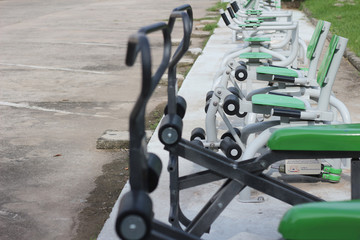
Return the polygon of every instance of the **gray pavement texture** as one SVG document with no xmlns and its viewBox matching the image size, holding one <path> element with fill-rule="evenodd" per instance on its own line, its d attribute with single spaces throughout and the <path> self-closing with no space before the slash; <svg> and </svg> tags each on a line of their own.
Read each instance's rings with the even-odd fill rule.
<svg viewBox="0 0 360 240">
<path fill-rule="evenodd" d="M 75 237 L 79 223 L 78 214 L 87 204 L 86 200 L 95 185 L 95 179 L 102 174 L 102 166 L 119 158 L 120 152 L 96 150 L 96 140 L 107 129 L 128 130 L 128 117 L 139 90 L 140 71 L 138 67 L 127 68 L 124 63 L 126 47 L 128 37 L 142 26 L 159 21 L 166 21 L 173 8 L 185 3 L 192 4 L 195 18 L 200 18 L 206 15 L 205 9 L 213 5 L 216 0 L 175 0 L 171 1 L 161 0 L 154 1 L 146 0 L 67 0 L 59 1 L 37 0 L 0 0 L 0 138 L 0 240 L 37 239 L 71 239 Z M 149 111 L 165 99 L 165 86 L 156 91 L 149 107 Z M 160 44 L 155 44 L 154 59 L 158 59 L 161 53 Z"/>
</svg>

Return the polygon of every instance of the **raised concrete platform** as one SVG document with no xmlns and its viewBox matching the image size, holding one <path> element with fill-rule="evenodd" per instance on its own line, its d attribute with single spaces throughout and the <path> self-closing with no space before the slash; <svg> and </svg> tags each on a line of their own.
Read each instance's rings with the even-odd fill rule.
<svg viewBox="0 0 360 240">
<path fill-rule="evenodd" d="M 234 199 L 213 224 L 209 234 L 203 234 L 202 239 L 217 240 L 222 239 L 273 240 L 280 239 L 281 235 L 277 231 L 278 224 L 285 211 L 291 206 L 269 196 L 258 192 L 252 191 L 252 197 L 262 196 L 266 200 L 261 203 L 241 203 L 238 199 Z M 179 94 L 187 100 L 188 107 L 184 119 L 183 138 L 189 139 L 191 130 L 196 127 L 205 127 L 204 99 L 207 91 L 211 90 L 214 76 L 219 67 L 224 53 L 236 47 L 236 44 L 232 43 L 232 32 L 220 21 L 220 28 L 217 28 L 209 40 L 202 54 L 198 58 L 184 81 Z M 148 151 L 155 153 L 162 159 L 164 168 L 160 180 L 159 186 L 151 195 L 154 207 L 155 218 L 168 224 L 169 204 L 169 178 L 166 168 L 168 160 L 168 152 L 163 150 L 163 146 L 158 139 L 156 130 L 148 145 Z M 332 184 L 323 182 L 303 183 L 296 183 L 295 185 L 326 200 L 344 200 L 350 198 L 349 172 L 345 169 L 341 182 L 337 184 Z M 181 207 L 187 217 L 194 217 L 217 189 L 222 185 L 221 181 L 197 187 L 181 192 Z M 98 238 L 100 240 L 118 240 L 114 228 L 119 204 L 118 200 L 109 218 L 106 222 Z M 300 20 L 300 36 L 306 43 L 310 40 L 314 27 L 307 21 L 302 13 L 295 11 L 294 18 Z M 180 175 L 199 171 L 200 167 L 184 159 L 180 159 Z M 130 189 L 128 183 L 119 198 Z"/>
</svg>

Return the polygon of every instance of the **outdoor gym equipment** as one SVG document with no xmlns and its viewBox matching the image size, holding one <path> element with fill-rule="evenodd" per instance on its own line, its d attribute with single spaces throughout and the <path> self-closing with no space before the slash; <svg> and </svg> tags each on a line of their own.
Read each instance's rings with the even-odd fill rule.
<svg viewBox="0 0 360 240">
<path fill-rule="evenodd" d="M 176 64 L 186 50 L 190 23 L 189 16 L 189 5 L 185 5 L 178 8 L 170 16 L 169 25 L 160 23 L 142 28 L 138 33 L 130 37 L 126 61 L 128 65 L 133 65 L 139 51 L 142 56 L 142 88 L 141 93 L 130 116 L 130 181 L 131 191 L 125 194 L 120 203 L 119 213 L 116 224 L 116 231 L 122 239 L 198 239 L 204 233 L 209 231 L 212 224 L 230 202 L 245 186 L 249 186 L 292 205 L 311 202 L 319 202 L 324 205 L 311 205 L 319 210 L 319 221 L 312 221 L 312 226 L 320 226 L 321 235 L 313 235 L 312 231 L 302 232 L 301 226 L 309 230 L 309 225 L 298 225 L 292 221 L 287 223 L 285 218 L 279 230 L 283 235 L 285 239 L 299 239 L 305 240 L 316 239 L 334 239 L 332 235 L 335 230 L 338 236 L 349 236 L 355 239 L 360 233 L 359 229 L 356 224 L 345 229 L 341 224 L 330 223 L 333 231 L 326 231 L 323 223 L 329 216 L 338 223 L 345 218 L 350 225 L 353 213 L 337 211 L 335 215 L 330 215 L 321 209 L 332 207 L 339 209 L 348 207 L 358 212 L 359 206 L 357 201 L 339 203 L 336 207 L 335 203 L 325 203 L 319 198 L 266 175 L 264 171 L 272 164 L 285 159 L 339 158 L 346 157 L 352 158 L 351 178 L 353 199 L 360 197 L 360 184 L 354 184 L 360 182 L 360 124 L 328 125 L 284 128 L 274 131 L 268 141 L 269 147 L 263 155 L 240 162 L 235 161 L 181 138 L 177 130 L 181 128 L 179 121 L 170 121 L 166 120 L 159 138 L 164 143 L 165 147 L 174 158 L 180 156 L 193 162 L 207 169 L 189 175 L 178 177 L 174 182 L 170 182 L 170 192 L 177 191 L 178 196 L 181 190 L 223 179 L 226 181 L 192 221 L 181 215 L 180 202 L 170 202 L 180 222 L 185 228 L 185 232 L 175 226 L 171 227 L 154 219 L 152 209 L 152 202 L 148 194 L 156 188 L 161 169 L 158 159 L 155 154 L 148 153 L 145 141 L 144 120 L 145 109 L 148 101 L 160 78 L 169 62 L 170 56 L 170 27 L 175 17 L 182 17 L 184 25 L 184 38 L 169 66 L 176 72 Z M 151 74 L 151 65 L 150 48 L 146 35 L 157 30 L 162 30 L 164 37 L 164 53 L 162 62 L 154 75 Z M 174 100 L 172 104 L 168 104 L 167 115 L 184 115 L 177 110 L 176 81 L 173 73 L 169 75 L 170 92 L 168 97 Z M 310 220 L 307 214 L 293 214 L 289 212 L 290 217 L 305 222 Z M 287 234 L 296 232 L 302 234 L 299 238 Z M 308 205 L 303 205 L 304 210 L 312 208 Z M 176 139 L 171 135 L 176 128 Z M 174 174 L 170 181 L 174 180 Z"/>
<path fill-rule="evenodd" d="M 228 53 L 226 57 L 227 59 L 231 59 L 236 57 L 248 59 L 250 63 L 256 63 L 260 64 L 260 60 L 264 59 L 267 60 L 273 60 L 274 64 L 281 66 L 287 66 L 291 64 L 295 61 L 298 54 L 299 49 L 298 22 L 292 22 L 286 25 L 282 25 L 264 26 L 260 24 L 250 24 L 238 25 L 229 21 L 224 11 L 220 10 L 221 16 L 227 26 L 231 29 L 238 32 L 248 31 L 252 31 L 251 37 L 244 39 L 248 41 L 248 46 L 246 46 L 242 49 L 236 49 L 232 52 Z M 255 38 L 258 31 L 288 31 L 287 37 L 286 37 L 279 43 L 264 47 L 267 44 L 265 43 L 270 41 L 270 38 L 266 38 L 262 37 Z M 274 50 L 285 47 L 286 45 L 290 45 L 290 49 L 285 54 Z"/>
<path fill-rule="evenodd" d="M 260 133 L 269 128 L 278 125 L 285 126 L 289 124 L 310 124 L 307 122 L 325 123 L 336 122 L 336 115 L 327 109 L 331 105 L 338 108 L 344 123 L 351 123 L 350 115 L 345 105 L 331 95 L 331 91 L 342 56 L 348 40 L 334 35 L 330 46 L 319 70 L 317 81 L 322 90 L 311 89 L 307 91 L 310 96 L 318 101 L 316 107 L 311 107 L 309 103 L 303 99 L 285 95 L 263 94 L 253 94 L 250 99 L 245 98 L 227 89 L 227 82 L 229 71 L 225 72 L 221 82 L 211 95 L 208 100 L 205 125 L 206 127 L 206 136 L 205 131 L 198 128 L 193 131 L 191 139 L 200 138 L 204 146 L 212 149 L 216 149 L 220 148 L 229 158 L 235 159 L 239 159 L 246 146 L 246 152 L 251 154 L 241 158 L 245 159 L 253 157 L 264 145 L 255 145 L 249 142 L 248 138 L 250 134 Z M 251 113 L 246 122 L 247 123 L 241 131 L 241 135 L 232 125 L 226 115 L 235 115 L 239 117 L 247 116 L 243 113 Z M 216 118 L 217 113 L 219 114 L 226 125 L 229 132 L 222 136 L 221 139 L 228 137 L 233 139 L 226 139 L 226 144 L 220 144 L 224 140 L 219 140 L 217 135 Z M 276 120 L 254 123 L 254 113 L 267 114 L 270 116 L 277 116 L 281 120 Z M 271 89 L 276 89 L 276 86 Z"/>
<path fill-rule="evenodd" d="M 120 205 L 116 223 L 116 231 L 120 238 L 126 240 L 155 239 L 169 239 L 170 236 L 174 239 L 198 239 L 194 237 L 160 222 L 154 219 L 152 209 L 152 202 L 148 194 L 156 188 L 162 168 L 161 160 L 155 154 L 147 152 L 145 130 L 145 109 L 148 101 L 151 95 L 168 65 L 171 53 L 171 43 L 170 34 L 171 30 L 167 24 L 162 22 L 141 28 L 138 33 L 133 35 L 129 38 L 127 51 L 126 64 L 130 66 L 134 64 L 137 55 L 141 51 L 142 77 L 142 87 L 141 92 L 133 109 L 130 116 L 130 158 L 129 162 L 130 174 L 130 181 L 131 190 L 123 196 Z M 152 32 L 162 30 L 164 41 L 164 48 L 162 61 L 155 74 L 151 75 L 151 58 L 149 42 L 146 35 Z M 170 16 L 169 24 L 173 26 L 175 19 L 181 17 L 183 21 L 189 23 L 189 16 L 184 10 L 189 11 L 189 5 L 184 5 L 175 9 Z"/>
</svg>

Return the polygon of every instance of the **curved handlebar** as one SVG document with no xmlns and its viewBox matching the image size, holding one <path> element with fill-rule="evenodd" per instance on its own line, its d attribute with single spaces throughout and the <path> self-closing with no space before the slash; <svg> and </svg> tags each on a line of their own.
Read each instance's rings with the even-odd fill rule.
<svg viewBox="0 0 360 240">
<path fill-rule="evenodd" d="M 148 173 L 147 158 L 148 155 L 146 147 L 144 147 L 145 137 L 145 112 L 147 103 L 151 95 L 163 74 L 166 70 L 171 56 L 171 45 L 170 32 L 167 24 L 162 22 L 141 28 L 136 34 L 131 35 L 129 39 L 126 59 L 126 63 L 129 67 L 133 65 L 139 52 L 141 52 L 142 78 L 142 85 L 141 92 L 130 115 L 130 157 L 131 161 L 129 161 L 130 173 L 130 185 L 133 190 L 147 190 L 147 171 Z M 162 31 L 164 40 L 164 47 L 162 61 L 155 74 L 152 76 L 152 66 L 150 45 L 147 34 L 160 30 Z M 141 176 L 139 177 L 139 171 Z"/>
<path fill-rule="evenodd" d="M 187 13 L 178 11 L 173 11 L 170 16 L 169 21 L 170 32 L 172 31 L 176 18 L 182 18 L 183 24 L 183 37 L 171 60 L 169 65 L 169 69 L 173 68 L 179 61 L 184 54 L 185 54 L 188 49 L 190 45 L 190 40 L 192 29 L 192 19 Z"/>
<path fill-rule="evenodd" d="M 137 34 L 132 35 L 129 39 L 126 59 L 126 63 L 128 66 L 132 66 L 136 59 L 138 52 L 141 51 L 142 55 L 142 87 L 141 96 L 145 98 L 149 98 L 158 82 L 165 71 L 168 65 L 170 59 L 171 49 L 171 43 L 170 32 L 167 24 L 163 22 L 159 22 L 148 26 L 143 27 L 139 30 Z M 148 34 L 162 29 L 164 41 L 164 47 L 162 61 L 155 74 L 152 77 L 151 68 L 152 65 L 151 60 L 151 56 L 149 42 L 146 36 Z"/>
<path fill-rule="evenodd" d="M 192 8 L 189 4 L 186 4 L 182 5 L 173 9 L 173 12 L 178 11 L 185 11 L 185 9 L 190 19 L 191 23 L 190 29 L 191 28 L 192 30 L 193 16 Z M 170 29 L 171 28 L 173 27 L 169 25 Z"/>
<path fill-rule="evenodd" d="M 190 5 L 186 4 L 174 9 L 170 16 L 168 25 L 169 25 L 171 31 L 172 31 L 176 20 L 176 18 L 182 18 L 183 24 L 183 37 L 171 60 L 169 64 L 168 77 L 168 108 L 169 110 L 167 114 L 172 115 L 176 113 L 176 88 L 177 90 L 176 83 L 176 66 L 182 57 L 187 51 L 189 47 L 192 29 L 193 22 L 192 9 Z"/>
</svg>

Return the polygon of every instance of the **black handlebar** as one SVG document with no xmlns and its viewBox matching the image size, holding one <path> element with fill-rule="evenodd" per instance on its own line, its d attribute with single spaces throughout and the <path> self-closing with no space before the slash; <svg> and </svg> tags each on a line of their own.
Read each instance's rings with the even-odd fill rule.
<svg viewBox="0 0 360 240">
<path fill-rule="evenodd" d="M 174 9 L 170 16 L 168 24 L 161 22 L 141 28 L 138 32 L 129 37 L 126 59 L 126 64 L 130 66 L 134 65 L 139 52 L 141 52 L 142 78 L 142 85 L 141 92 L 130 115 L 130 156 L 129 162 L 131 191 L 125 194 L 122 199 L 119 208 L 118 216 L 116 222 L 116 233 L 123 239 L 154 239 L 155 235 L 157 240 L 158 234 L 151 232 L 161 232 L 164 238 L 159 239 L 168 239 L 168 236 L 173 236 L 173 239 L 200 239 L 185 232 L 173 228 L 166 225 L 160 225 L 153 219 L 152 204 L 149 193 L 155 189 L 161 172 L 161 160 L 154 154 L 147 152 L 147 148 L 145 134 L 145 112 L 146 106 L 161 77 L 169 66 L 169 86 L 176 86 L 176 65 L 181 58 L 186 52 L 190 44 L 190 40 L 193 18 L 191 6 L 186 4 Z M 164 41 L 164 47 L 162 60 L 155 74 L 152 76 L 152 66 L 150 44 L 146 34 L 162 30 Z M 184 35 L 180 44 L 171 59 L 171 39 L 170 35 L 175 24 L 176 18 L 182 18 Z M 157 230 L 157 226 L 162 227 Z"/>
<path fill-rule="evenodd" d="M 130 159 L 137 159 L 129 162 L 130 173 L 130 185 L 133 190 L 141 190 L 148 189 L 147 182 L 147 170 L 148 172 L 147 159 L 148 153 L 144 147 L 145 137 L 145 112 L 147 103 L 151 95 L 163 74 L 166 70 L 170 59 L 171 51 L 171 45 L 170 32 L 167 24 L 162 22 L 141 28 L 137 33 L 132 35 L 129 39 L 126 59 L 126 63 L 129 67 L 133 65 L 139 52 L 141 52 L 142 78 L 142 85 L 141 92 L 130 115 Z M 149 41 L 146 35 L 153 32 L 162 30 L 164 41 L 164 48 L 162 61 L 155 74 L 152 77 L 152 67 L 150 46 Z"/>
<path fill-rule="evenodd" d="M 169 64 L 168 75 L 168 114 L 173 115 L 171 114 L 176 114 L 176 94 L 177 96 L 176 89 L 176 65 L 187 51 L 190 45 L 190 41 L 193 23 L 192 9 L 189 3 L 181 6 L 174 9 L 170 16 L 168 25 L 171 33 L 172 31 L 177 17 L 178 18 L 182 18 L 183 26 L 183 37 L 178 47 L 175 51 L 171 60 Z"/>
</svg>

